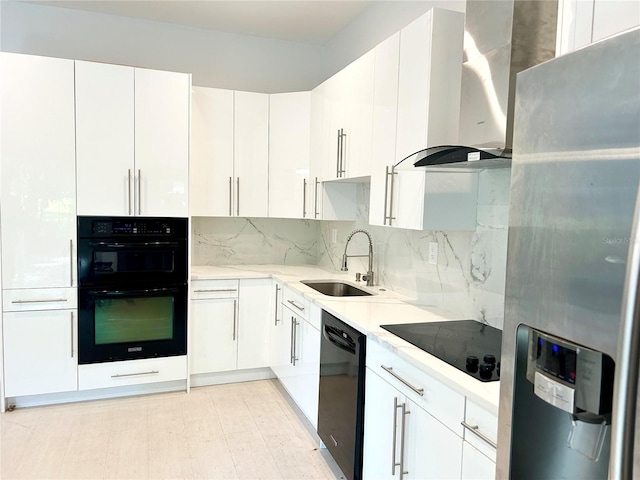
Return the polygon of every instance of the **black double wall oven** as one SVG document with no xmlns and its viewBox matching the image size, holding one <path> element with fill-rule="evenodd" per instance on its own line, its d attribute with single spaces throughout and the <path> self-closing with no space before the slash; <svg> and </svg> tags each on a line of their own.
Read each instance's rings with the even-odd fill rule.
<svg viewBox="0 0 640 480">
<path fill-rule="evenodd" d="M 79 216 L 78 221 L 78 247 L 79 363 L 84 364 L 183 355 L 187 354 L 187 239 L 188 223 L 186 218 L 114 217 L 95 217 Z"/>
</svg>

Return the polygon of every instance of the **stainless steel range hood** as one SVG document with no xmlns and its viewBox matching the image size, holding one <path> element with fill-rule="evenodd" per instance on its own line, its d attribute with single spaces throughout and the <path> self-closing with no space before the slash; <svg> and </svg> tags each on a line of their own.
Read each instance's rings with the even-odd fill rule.
<svg viewBox="0 0 640 480">
<path fill-rule="evenodd" d="M 558 0 L 507 0 L 481 1 L 469 0 L 466 4 L 464 43 L 464 59 L 462 75 L 459 144 L 480 147 L 490 147 L 510 152 L 512 145 L 516 73 L 555 57 L 558 4 Z"/>
</svg>

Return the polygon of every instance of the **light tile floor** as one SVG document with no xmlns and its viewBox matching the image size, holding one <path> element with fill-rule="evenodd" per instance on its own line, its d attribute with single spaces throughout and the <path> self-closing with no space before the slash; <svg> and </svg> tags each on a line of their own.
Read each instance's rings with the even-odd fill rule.
<svg viewBox="0 0 640 480">
<path fill-rule="evenodd" d="M 343 478 L 327 451 L 319 448 L 319 439 L 275 379 L 253 382 L 193 388 L 190 393 L 180 392 L 32 408 L 19 409 L 1 415 L 0 478 L 9 479 L 328 479 Z"/>
</svg>

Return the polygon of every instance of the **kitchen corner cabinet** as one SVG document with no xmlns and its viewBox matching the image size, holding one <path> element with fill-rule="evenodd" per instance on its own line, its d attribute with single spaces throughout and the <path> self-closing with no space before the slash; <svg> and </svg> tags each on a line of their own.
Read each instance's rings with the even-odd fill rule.
<svg viewBox="0 0 640 480">
<path fill-rule="evenodd" d="M 77 281 L 75 270 L 76 212 L 74 92 L 74 63 L 69 60 L 8 53 L 1 53 L 0 57 L 2 73 L 0 96 L 1 110 L 1 179 L 2 289 L 25 289 L 75 286 Z"/>
<path fill-rule="evenodd" d="M 234 91 L 234 134 L 233 138 L 234 152 L 234 166 L 233 197 L 234 201 L 233 212 L 234 216 L 251 217 L 268 217 L 269 189 L 269 94 Z"/>
<path fill-rule="evenodd" d="M 189 130 L 191 77 L 187 74 L 81 61 L 76 61 L 75 81 L 76 130 L 78 201 L 78 215 L 130 215 L 187 217 L 188 213 Z"/>
<path fill-rule="evenodd" d="M 308 200 L 313 198 L 310 194 L 314 186 L 309 184 L 310 138 L 311 128 L 311 92 L 296 92 L 292 93 L 273 94 L 269 96 L 269 216 L 279 218 L 313 218 L 312 205 Z"/>
<path fill-rule="evenodd" d="M 269 363 L 269 314 L 271 302 L 271 279 L 243 279 L 241 280 L 198 280 L 192 282 L 192 293 L 190 317 L 191 321 L 190 374 L 212 373 L 252 368 L 268 367 Z"/>
</svg>

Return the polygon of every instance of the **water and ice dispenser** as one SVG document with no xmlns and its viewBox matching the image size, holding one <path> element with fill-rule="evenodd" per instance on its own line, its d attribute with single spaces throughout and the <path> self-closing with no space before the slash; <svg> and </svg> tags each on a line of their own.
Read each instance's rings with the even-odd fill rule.
<svg viewBox="0 0 640 480">
<path fill-rule="evenodd" d="M 512 431 L 511 478 L 574 478 L 577 473 L 581 479 L 606 478 L 609 460 L 610 430 L 613 394 L 614 362 L 608 355 L 521 325 L 518 329 Z"/>
</svg>

